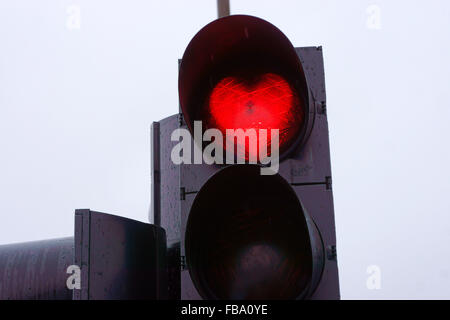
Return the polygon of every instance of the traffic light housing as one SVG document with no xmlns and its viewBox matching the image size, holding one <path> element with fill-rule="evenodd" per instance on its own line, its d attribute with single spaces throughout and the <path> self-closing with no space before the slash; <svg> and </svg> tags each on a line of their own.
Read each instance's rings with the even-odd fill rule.
<svg viewBox="0 0 450 320">
<path fill-rule="evenodd" d="M 178 299 L 339 299 L 339 290 L 334 219 L 322 47 L 294 48 L 282 32 L 268 22 L 258 18 L 238 15 L 219 19 L 204 27 L 190 42 L 180 63 L 179 80 L 180 113 L 152 124 L 152 209 L 149 220 L 162 226 L 167 234 L 169 277 L 169 298 Z M 191 155 L 204 150 L 206 143 L 195 141 L 195 121 L 200 121 L 203 125 L 201 134 L 219 124 L 218 129 L 225 134 L 227 127 L 220 127 L 221 120 L 216 113 L 220 108 L 232 130 L 243 124 L 244 129 L 273 129 L 280 124 L 279 147 L 280 163 L 278 173 L 261 176 L 261 164 L 206 164 L 174 163 L 171 158 L 172 152 L 178 141 L 171 141 L 172 134 L 177 128 L 191 131 Z M 245 148 L 244 159 L 249 162 L 249 151 Z M 275 96 L 266 99 L 262 91 Z M 227 152 L 227 141 L 220 145 Z M 239 163 L 239 156 L 233 159 Z"/>
<path fill-rule="evenodd" d="M 217 128 L 225 134 L 225 129 L 265 129 L 276 128 L 280 129 L 279 139 L 280 155 L 286 155 L 296 147 L 305 135 L 308 127 L 309 118 L 308 92 L 304 71 L 293 46 L 283 33 L 271 24 L 259 18 L 237 15 L 216 20 L 206 26 L 193 37 L 185 51 L 180 65 L 179 76 L 179 94 L 181 110 L 188 128 L 194 133 L 194 121 L 202 121 L 205 130 L 209 128 Z M 251 152 L 246 150 L 246 160 Z M 269 135 L 267 144 L 271 144 Z"/>
<path fill-rule="evenodd" d="M 85 209 L 75 210 L 75 219 L 74 236 L 65 238 L 6 245 L 0 246 L 0 300 L 92 300 L 167 299 L 166 243 L 165 232 L 161 227 L 117 216 Z"/>
<path fill-rule="evenodd" d="M 73 290 L 73 300 L 131 300 L 135 299 L 158 300 L 167 298 L 166 239 L 165 231 L 160 227 L 150 224 L 114 215 L 92 211 L 88 209 L 81 209 L 75 211 L 74 258 L 74 264 L 81 267 L 80 277 L 81 283 L 79 290 Z"/>
</svg>

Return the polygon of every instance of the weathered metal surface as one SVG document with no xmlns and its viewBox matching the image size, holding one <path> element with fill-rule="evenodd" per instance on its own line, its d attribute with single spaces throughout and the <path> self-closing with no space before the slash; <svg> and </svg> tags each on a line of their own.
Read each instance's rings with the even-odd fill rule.
<svg viewBox="0 0 450 320">
<path fill-rule="evenodd" d="M 180 114 L 176 114 L 152 125 L 152 129 L 153 135 L 158 131 L 154 128 L 158 128 L 159 138 L 152 137 L 152 158 L 157 157 L 159 158 L 153 161 L 159 161 L 159 173 L 154 170 L 152 172 L 152 188 L 153 192 L 152 197 L 159 204 L 151 204 L 153 207 L 158 206 L 160 212 L 159 225 L 166 230 L 167 244 L 168 272 L 168 295 L 169 299 L 179 299 L 180 295 L 180 238 L 181 228 L 180 205 L 180 166 L 174 164 L 171 159 L 171 151 L 173 147 L 177 142 L 173 142 L 170 138 L 173 131 L 178 128 L 182 122 Z M 159 219 L 155 215 L 155 210 L 150 212 L 149 222 L 156 221 Z M 160 182 L 156 180 L 159 176 Z M 159 144 L 154 142 L 159 140 Z"/>
<path fill-rule="evenodd" d="M 328 128 L 326 110 L 325 82 L 323 60 L 322 47 L 304 47 L 295 49 L 304 67 L 305 74 L 310 92 L 309 99 L 309 113 L 312 118 L 307 124 L 311 126 L 307 131 L 307 135 L 302 143 L 289 155 L 288 159 L 280 164 L 280 174 L 292 184 L 301 183 L 324 183 L 327 177 L 331 177 Z"/>
<path fill-rule="evenodd" d="M 335 225 L 332 193 L 331 189 L 327 188 L 327 184 L 318 184 L 316 185 L 309 185 L 293 186 L 293 188 L 306 211 L 320 233 L 321 241 L 325 250 L 330 247 L 336 245 Z M 336 257 L 325 257 L 323 269 L 320 280 L 310 298 L 314 300 L 329 300 L 340 299 L 338 268 Z"/>
<path fill-rule="evenodd" d="M 75 264 L 81 267 L 81 290 L 74 290 L 73 300 L 136 299 L 144 300 L 151 299 L 167 299 L 166 233 L 161 227 L 121 217 L 84 209 L 75 211 Z"/>
<path fill-rule="evenodd" d="M 0 246 L 0 300 L 12 299 L 17 300 L 71 300 L 72 296 L 72 291 L 67 288 L 66 284 L 69 274 L 66 273 L 68 266 L 73 264 L 74 249 L 74 237 L 14 244 Z"/>
</svg>

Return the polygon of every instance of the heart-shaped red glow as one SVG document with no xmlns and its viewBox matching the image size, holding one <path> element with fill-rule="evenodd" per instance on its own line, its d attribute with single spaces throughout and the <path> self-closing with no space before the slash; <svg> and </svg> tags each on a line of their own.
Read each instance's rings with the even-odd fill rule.
<svg viewBox="0 0 450 320">
<path fill-rule="evenodd" d="M 211 93 L 208 106 L 209 116 L 206 127 L 219 129 L 225 137 L 226 129 L 255 129 L 257 133 L 258 147 L 256 152 L 248 149 L 248 140 L 244 145 L 237 143 L 236 148 L 245 148 L 245 156 L 246 160 L 255 153 L 256 158 L 260 160 L 258 155 L 260 143 L 259 129 L 267 129 L 267 143 L 268 157 L 273 151 L 271 147 L 271 129 L 279 129 L 279 152 L 286 150 L 296 138 L 303 123 L 304 117 L 303 109 L 297 94 L 283 77 L 272 73 L 265 73 L 256 80 L 249 81 L 240 77 L 227 77 L 221 80 L 214 88 Z"/>
</svg>

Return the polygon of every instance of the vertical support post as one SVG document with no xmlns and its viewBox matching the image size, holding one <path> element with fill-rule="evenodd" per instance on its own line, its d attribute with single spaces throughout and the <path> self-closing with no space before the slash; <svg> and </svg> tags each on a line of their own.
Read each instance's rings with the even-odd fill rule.
<svg viewBox="0 0 450 320">
<path fill-rule="evenodd" d="M 231 15 L 230 14 L 230 4 L 229 0 L 217 0 L 218 16 L 218 18 L 220 18 Z"/>
</svg>

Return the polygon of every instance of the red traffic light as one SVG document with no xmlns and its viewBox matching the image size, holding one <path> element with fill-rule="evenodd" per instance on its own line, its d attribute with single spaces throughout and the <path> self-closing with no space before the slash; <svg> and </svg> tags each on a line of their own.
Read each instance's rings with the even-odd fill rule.
<svg viewBox="0 0 450 320">
<path fill-rule="evenodd" d="M 227 129 L 255 129 L 258 141 L 257 146 L 261 143 L 267 143 L 263 146 L 270 156 L 271 137 L 270 130 L 279 129 L 279 144 L 282 148 L 296 138 L 304 120 L 303 110 L 298 95 L 288 82 L 282 77 L 273 73 L 267 73 L 253 77 L 236 77 L 230 76 L 223 79 L 214 87 L 209 97 L 207 112 L 210 116 L 206 117 L 206 126 L 210 128 L 216 128 L 225 133 Z M 244 140 L 244 145 L 237 145 L 236 148 L 245 148 L 245 157 L 247 161 L 251 157 L 258 158 L 259 148 L 250 149 Z M 267 129 L 267 137 L 260 137 L 260 129 Z"/>
<path fill-rule="evenodd" d="M 272 147 L 270 130 L 279 129 L 279 155 L 285 154 L 301 140 L 306 127 L 308 108 L 308 92 L 304 73 L 296 51 L 285 35 L 277 28 L 265 20 L 250 16 L 236 15 L 219 19 L 209 24 L 199 31 L 189 44 L 183 56 L 179 74 L 179 91 L 181 108 L 187 124 L 192 133 L 194 121 L 202 121 L 204 130 L 211 128 L 219 129 L 225 137 L 226 129 L 256 129 L 258 146 L 266 147 L 265 142 Z M 248 149 L 248 142 L 245 149 L 245 156 L 247 160 L 258 151 Z M 267 139 L 261 140 L 259 129 L 267 129 Z M 237 144 L 237 148 L 244 147 Z"/>
</svg>

